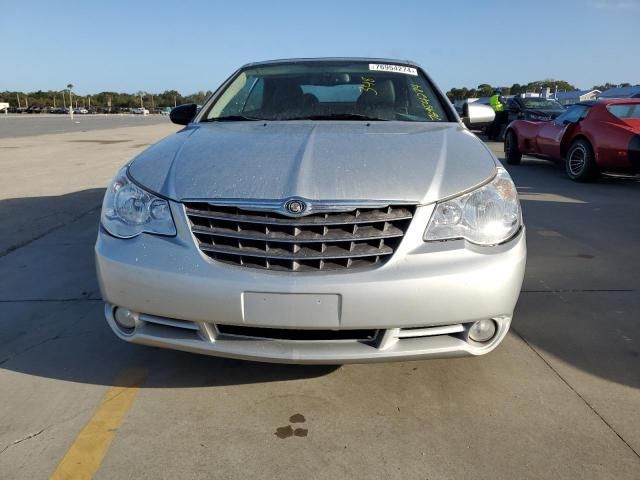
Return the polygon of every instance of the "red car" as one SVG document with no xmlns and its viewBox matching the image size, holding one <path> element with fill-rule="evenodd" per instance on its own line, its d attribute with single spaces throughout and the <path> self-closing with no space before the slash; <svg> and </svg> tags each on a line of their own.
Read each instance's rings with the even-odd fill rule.
<svg viewBox="0 0 640 480">
<path fill-rule="evenodd" d="M 640 99 L 618 99 L 614 100 L 583 102 L 572 106 L 552 121 L 516 120 L 509 124 L 505 133 L 504 147 L 507 163 L 512 164 L 519 164 L 523 154 L 532 155 L 565 162 L 566 173 L 574 181 L 587 181 L 595 178 L 600 171 L 631 173 L 640 173 Z"/>
</svg>

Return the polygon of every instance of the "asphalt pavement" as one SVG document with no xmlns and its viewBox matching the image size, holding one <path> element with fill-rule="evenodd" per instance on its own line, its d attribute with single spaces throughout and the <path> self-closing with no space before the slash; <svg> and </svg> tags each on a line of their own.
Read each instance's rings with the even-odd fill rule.
<svg viewBox="0 0 640 480">
<path fill-rule="evenodd" d="M 159 115 L 107 114 L 75 114 L 72 119 L 69 115 L 45 114 L 0 114 L 0 139 L 6 139 L 30 136 L 77 132 L 83 132 L 116 128 L 144 126 L 149 125 L 166 124 L 170 123 L 169 117 Z"/>
<path fill-rule="evenodd" d="M 137 478 L 394 479 L 640 479 L 640 248 L 640 183 L 637 179 L 608 178 L 590 185 L 569 182 L 560 166 L 526 157 L 521 166 L 509 168 L 520 190 L 529 246 L 527 273 L 511 332 L 497 350 L 484 357 L 335 367 L 272 365 L 214 358 L 127 344 L 117 339 L 106 324 L 95 276 L 92 253 L 104 185 L 123 163 L 149 144 L 178 128 L 166 124 L 0 139 L 0 357 L 0 479 L 72 478 L 82 475 L 103 479 Z M 501 144 L 490 143 L 491 148 L 502 157 Z"/>
</svg>

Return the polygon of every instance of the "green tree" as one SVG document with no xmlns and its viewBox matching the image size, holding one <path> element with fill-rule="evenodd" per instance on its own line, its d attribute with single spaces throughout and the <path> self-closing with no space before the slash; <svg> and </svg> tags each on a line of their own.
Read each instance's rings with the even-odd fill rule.
<svg viewBox="0 0 640 480">
<path fill-rule="evenodd" d="M 494 91 L 494 87 L 493 87 L 489 84 L 484 83 L 486 84 L 481 84 L 477 86 L 478 95 L 483 97 L 490 96 L 492 95 Z"/>
<path fill-rule="evenodd" d="M 538 93 L 542 90 L 548 88 L 553 92 L 557 86 L 558 91 L 569 91 L 578 90 L 575 86 L 567 82 L 562 80 L 550 79 L 545 79 L 528 83 L 524 88 L 524 91 L 520 93 L 529 92 Z"/>
</svg>

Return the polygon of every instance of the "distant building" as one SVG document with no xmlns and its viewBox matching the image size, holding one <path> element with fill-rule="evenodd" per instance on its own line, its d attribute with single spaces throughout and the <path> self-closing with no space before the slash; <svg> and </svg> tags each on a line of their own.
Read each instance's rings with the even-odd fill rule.
<svg viewBox="0 0 640 480">
<path fill-rule="evenodd" d="M 572 105 L 584 101 L 597 99 L 596 98 L 602 93 L 598 90 L 574 90 L 576 91 L 561 92 L 557 92 L 556 99 L 560 104 L 565 105 Z"/>
<path fill-rule="evenodd" d="M 640 98 L 640 85 L 634 85 L 636 86 L 622 87 L 618 87 L 609 89 L 604 91 L 598 98 Z"/>
</svg>

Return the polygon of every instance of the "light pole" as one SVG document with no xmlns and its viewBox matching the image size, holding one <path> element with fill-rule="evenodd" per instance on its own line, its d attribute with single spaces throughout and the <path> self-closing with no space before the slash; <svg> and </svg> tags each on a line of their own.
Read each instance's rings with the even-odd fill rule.
<svg viewBox="0 0 640 480">
<path fill-rule="evenodd" d="M 67 88 L 69 91 L 69 103 L 70 105 L 69 110 L 70 114 L 70 118 L 73 119 L 73 101 L 72 92 L 73 84 L 69 84 L 68 83 Z"/>
</svg>

